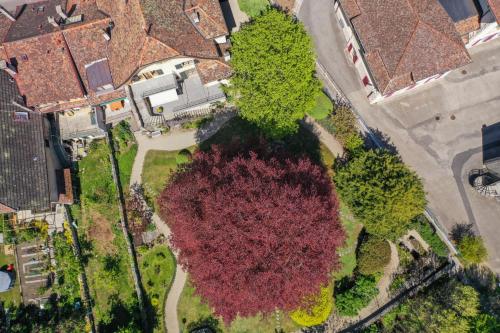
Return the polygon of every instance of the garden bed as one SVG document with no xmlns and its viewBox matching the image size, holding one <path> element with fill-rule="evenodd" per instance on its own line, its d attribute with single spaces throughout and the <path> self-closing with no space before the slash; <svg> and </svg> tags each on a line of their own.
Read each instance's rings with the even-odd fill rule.
<svg viewBox="0 0 500 333">
<path fill-rule="evenodd" d="M 109 148 L 104 140 L 92 142 L 88 156 L 79 162 L 80 200 L 80 206 L 72 206 L 73 218 L 78 221 L 81 241 L 87 251 L 83 256 L 87 258 L 86 271 L 93 303 L 96 324 L 101 330 L 113 331 L 120 327 L 134 326 L 139 320 L 139 314 L 130 265 L 130 260 L 125 239 L 120 224 L 119 207 L 116 195 L 116 189 L 113 181 L 109 156 Z M 127 126 L 122 124 L 113 129 L 113 135 L 121 180 L 123 188 L 127 190 L 134 158 L 137 151 L 137 147 Z"/>
</svg>

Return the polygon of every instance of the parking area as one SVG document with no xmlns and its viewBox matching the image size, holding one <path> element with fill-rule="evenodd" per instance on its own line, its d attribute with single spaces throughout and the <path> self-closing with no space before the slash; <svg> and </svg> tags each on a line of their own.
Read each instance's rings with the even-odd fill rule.
<svg viewBox="0 0 500 333">
<path fill-rule="evenodd" d="M 17 245 L 17 257 L 19 269 L 19 273 L 23 299 L 23 304 L 28 304 L 32 303 L 38 305 L 43 304 L 45 300 L 49 297 L 50 293 L 48 289 L 50 285 L 50 274 L 49 269 L 50 261 L 48 253 L 48 249 L 45 244 L 39 241 L 32 241 Z"/>
<path fill-rule="evenodd" d="M 493 199 L 482 197 L 469 186 L 467 176 L 470 169 L 482 168 L 481 137 L 481 126 L 500 122 L 500 38 L 470 49 L 472 63 L 451 73 L 443 78 L 404 95 L 396 96 L 374 105 L 369 104 L 362 85 L 356 73 L 347 60 L 344 54 L 345 41 L 334 15 L 332 0 L 316 0 L 303 2 L 299 15 L 314 39 L 320 63 L 349 99 L 369 126 L 386 134 L 397 148 L 406 163 L 410 165 L 423 179 L 429 202 L 429 206 L 442 225 L 449 230 L 457 223 L 472 223 L 484 239 L 489 253 L 488 263 L 493 270 L 500 274 L 500 203 Z"/>
</svg>

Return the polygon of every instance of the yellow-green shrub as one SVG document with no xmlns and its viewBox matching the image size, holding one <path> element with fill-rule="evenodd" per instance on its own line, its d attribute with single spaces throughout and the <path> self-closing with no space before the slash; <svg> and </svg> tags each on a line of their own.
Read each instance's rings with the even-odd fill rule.
<svg viewBox="0 0 500 333">
<path fill-rule="evenodd" d="M 302 307 L 291 312 L 290 316 L 293 321 L 300 325 L 309 327 L 321 324 L 327 320 L 333 308 L 333 287 L 331 284 L 330 286 L 321 288 L 320 293 L 309 297 L 305 299 Z"/>
</svg>

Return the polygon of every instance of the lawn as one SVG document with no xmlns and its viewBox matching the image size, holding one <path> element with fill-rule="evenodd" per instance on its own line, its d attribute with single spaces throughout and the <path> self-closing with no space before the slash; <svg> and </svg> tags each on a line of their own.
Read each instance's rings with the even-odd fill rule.
<svg viewBox="0 0 500 333">
<path fill-rule="evenodd" d="M 321 93 L 316 99 L 316 105 L 309 113 L 309 115 L 313 118 L 317 120 L 321 120 L 326 118 L 332 112 L 333 108 L 333 104 L 331 100 L 325 93 Z"/>
<path fill-rule="evenodd" d="M 248 16 L 253 17 L 258 15 L 269 5 L 269 1 L 267 0 L 238 0 L 239 5 L 241 10 L 247 14 Z"/>
<path fill-rule="evenodd" d="M 180 326 L 182 331 L 187 331 L 202 326 L 206 323 L 210 323 L 210 327 L 217 327 L 225 333 L 242 333 L 265 332 L 275 332 L 277 322 L 274 315 L 263 317 L 259 315 L 253 317 L 243 318 L 237 318 L 228 326 L 224 325 L 223 320 L 213 317 L 213 312 L 207 304 L 202 302 L 201 297 L 195 294 L 195 289 L 188 279 L 181 295 L 178 305 L 178 317 L 180 321 Z M 288 316 L 281 313 L 281 326 L 284 332 L 294 332 L 300 329 Z"/>
<path fill-rule="evenodd" d="M 178 156 L 180 151 L 169 151 L 149 150 L 146 155 L 142 172 L 142 182 L 148 197 L 152 202 L 156 211 L 157 209 L 156 199 L 165 187 L 170 176 L 177 168 L 179 162 L 181 162 Z M 190 152 L 194 151 L 196 147 L 187 148 Z"/>
<path fill-rule="evenodd" d="M 154 331 L 157 332 L 164 332 L 163 310 L 166 297 L 169 291 L 175 275 L 176 264 L 175 257 L 167 246 L 163 245 L 158 245 L 141 254 L 138 260 L 140 269 L 142 276 L 142 281 L 151 306 L 155 313 L 157 320 Z"/>
<path fill-rule="evenodd" d="M 0 294 L 0 302 L 5 302 L 5 305 L 8 307 L 9 304 L 21 304 L 21 297 L 19 284 L 19 280 L 16 276 L 16 280 L 14 286 L 8 291 Z M 17 268 L 15 261 L 15 257 L 11 255 L 6 255 L 4 252 L 4 246 L 0 244 L 0 268 L 1 268 L 10 264 L 14 264 Z"/>
<path fill-rule="evenodd" d="M 118 202 L 116 196 L 116 191 L 111 172 L 108 147 L 104 139 L 92 142 L 90 152 L 79 164 L 79 177 L 81 193 L 80 199 L 82 207 L 75 206 L 72 211 L 76 218 L 80 218 L 79 225 L 80 238 L 87 238 L 91 242 L 86 269 L 90 289 L 94 304 L 94 311 L 97 325 L 104 331 L 112 331 L 137 319 L 138 315 L 137 306 L 137 299 L 134 291 L 127 246 L 119 222 Z M 119 162 L 120 175 L 124 189 L 128 188 L 131 170 L 136 151 L 136 145 L 130 132 L 125 129 L 126 125 L 120 125 L 119 129 L 113 129 L 113 137 L 116 142 L 117 149 L 116 156 Z"/>
</svg>

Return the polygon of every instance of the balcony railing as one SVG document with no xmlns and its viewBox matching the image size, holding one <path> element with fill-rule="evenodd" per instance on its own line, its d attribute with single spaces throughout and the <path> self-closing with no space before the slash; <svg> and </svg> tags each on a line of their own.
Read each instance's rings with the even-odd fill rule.
<svg viewBox="0 0 500 333">
<path fill-rule="evenodd" d="M 189 102 L 183 105 L 180 105 L 173 108 L 172 111 L 175 112 L 188 109 L 194 107 L 205 104 L 206 103 L 224 98 L 225 98 L 225 94 L 224 93 L 220 93 L 218 94 L 212 95 L 207 97 Z"/>
</svg>

